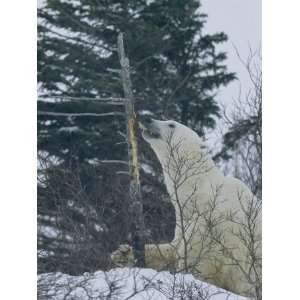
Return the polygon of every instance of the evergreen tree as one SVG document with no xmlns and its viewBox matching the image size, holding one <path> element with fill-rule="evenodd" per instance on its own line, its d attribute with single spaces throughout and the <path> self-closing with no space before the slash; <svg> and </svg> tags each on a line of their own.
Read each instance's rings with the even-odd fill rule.
<svg viewBox="0 0 300 300">
<path fill-rule="evenodd" d="M 225 42 L 227 38 L 223 32 L 211 35 L 203 33 L 206 16 L 200 13 L 201 7 L 198 0 L 116 1 L 65 1 L 53 0 L 47 2 L 45 7 L 39 11 L 39 70 L 38 74 L 41 86 L 49 91 L 66 94 L 85 96 L 99 95 L 103 96 L 120 95 L 120 85 L 116 77 L 107 72 L 108 68 L 119 68 L 116 50 L 113 51 L 116 46 L 116 35 L 121 30 L 125 35 L 127 52 L 133 69 L 132 78 L 136 96 L 140 101 L 143 108 L 147 107 L 153 112 L 168 116 L 192 127 L 202 133 L 204 127 L 214 127 L 214 118 L 219 112 L 218 106 L 214 99 L 214 93 L 217 88 L 228 83 L 234 78 L 233 74 L 227 72 L 224 63 L 226 57 L 225 53 L 216 51 L 216 46 L 220 43 Z"/>
<path fill-rule="evenodd" d="M 234 74 L 228 72 L 225 66 L 226 54 L 216 50 L 218 44 L 225 42 L 227 38 L 224 33 L 204 34 L 206 15 L 202 13 L 199 0 L 83 0 L 47 0 L 44 6 L 38 10 L 38 78 L 40 95 L 60 95 L 80 97 L 123 97 L 119 74 L 110 70 L 120 68 L 116 50 L 117 35 L 121 30 L 124 34 L 126 51 L 132 68 L 132 81 L 139 111 L 149 111 L 161 118 L 170 118 L 186 124 L 202 135 L 205 128 L 213 128 L 215 124 L 214 118 L 219 116 L 219 108 L 214 98 L 217 89 L 234 79 Z M 119 160 L 126 159 L 126 146 L 120 133 L 124 130 L 125 124 L 122 116 L 96 117 L 63 117 L 40 115 L 38 119 L 38 151 L 48 160 L 41 174 L 39 188 L 39 221 L 42 226 L 58 226 L 64 233 L 62 238 L 63 242 L 57 243 L 57 238 L 52 238 L 41 232 L 39 239 L 39 247 L 49 252 L 43 260 L 49 262 L 43 270 L 59 268 L 71 272 L 81 272 L 84 268 L 90 270 L 104 265 L 93 260 L 76 269 L 70 267 L 78 258 L 78 254 L 93 248 L 95 240 L 99 251 L 95 257 L 105 252 L 104 258 L 127 235 L 121 232 L 117 238 L 115 233 L 120 229 L 117 224 L 125 224 L 126 213 L 122 214 L 121 206 L 126 205 L 126 177 L 117 172 L 127 170 L 123 165 L 109 166 L 95 163 L 96 159 L 101 160 Z M 157 239 L 171 239 L 169 230 L 164 237 L 161 228 L 170 228 L 166 225 L 174 221 L 169 204 L 163 200 L 166 196 L 159 170 L 158 164 L 151 158 L 150 150 L 142 144 L 142 183 L 146 211 L 151 211 L 146 217 L 146 222 Z M 60 112 L 91 112 L 102 113 L 114 111 L 122 112 L 122 107 L 100 105 L 94 102 L 77 101 L 60 102 L 53 100 L 49 102 L 38 101 L 38 110 Z M 94 239 L 82 232 L 79 237 L 74 235 L 74 225 L 78 234 L 84 228 L 88 231 L 98 223 L 104 231 Z M 64 218 L 60 215 L 62 211 L 73 221 L 72 226 L 67 226 Z M 116 237 L 107 246 L 103 234 Z M 77 244 L 77 251 L 69 249 L 76 239 L 81 242 Z M 162 219 L 163 209 L 169 212 L 169 217 Z M 70 176 L 71 180 L 66 187 L 66 181 Z M 92 223 L 87 225 L 87 216 Z M 105 212 L 99 216 L 99 210 Z M 58 250 L 58 244 L 64 246 Z M 160 224 L 156 229 L 153 224 Z M 55 216 L 52 223 L 51 215 Z"/>
</svg>

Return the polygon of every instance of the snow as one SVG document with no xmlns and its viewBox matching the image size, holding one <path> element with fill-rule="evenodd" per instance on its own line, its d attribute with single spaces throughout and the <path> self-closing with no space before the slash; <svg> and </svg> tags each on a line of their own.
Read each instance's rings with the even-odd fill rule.
<svg viewBox="0 0 300 300">
<path fill-rule="evenodd" d="M 42 250 L 37 250 L 37 256 L 40 258 L 46 258 L 55 254 L 54 253 L 53 251 L 48 251 L 41 249 Z"/>
<path fill-rule="evenodd" d="M 119 300 L 129 299 L 134 300 L 168 300 L 170 299 L 177 300 L 246 300 L 247 299 L 196 279 L 192 275 L 179 273 L 175 275 L 166 271 L 160 272 L 150 269 L 128 268 L 117 268 L 106 272 L 102 271 L 98 271 L 94 273 L 85 273 L 81 276 L 73 276 L 61 273 L 52 273 L 40 274 L 38 277 L 39 295 L 41 299 L 63 300 L 61 299 L 72 300 L 104 299 Z"/>
<path fill-rule="evenodd" d="M 46 120 L 43 122 L 41 123 L 44 123 L 45 126 L 49 126 L 54 124 L 57 123 L 57 120 Z"/>
<path fill-rule="evenodd" d="M 169 34 L 165 34 L 167 35 L 163 36 L 162 40 L 167 40 L 171 38 L 171 35 Z"/>
<path fill-rule="evenodd" d="M 87 159 L 87 162 L 92 165 L 97 165 L 95 166 L 99 165 L 99 160 L 96 158 L 92 158 L 94 159 Z"/>
<path fill-rule="evenodd" d="M 146 5 L 148 6 L 155 2 L 155 0 L 146 0 Z"/>
<path fill-rule="evenodd" d="M 58 237 L 61 232 L 56 228 L 52 226 L 49 226 L 41 225 L 38 227 L 38 232 L 39 230 L 40 234 L 48 238 L 52 238 L 53 239 Z"/>
<path fill-rule="evenodd" d="M 101 225 L 95 224 L 94 223 L 94 227 L 97 232 L 103 232 L 104 231 L 103 227 L 99 226 Z"/>
<path fill-rule="evenodd" d="M 69 132 L 69 133 L 73 132 L 80 131 L 79 127 L 77 126 L 71 126 L 67 127 L 62 127 L 58 130 L 61 132 Z"/>
<path fill-rule="evenodd" d="M 143 115 L 148 115 L 151 116 L 149 115 L 153 116 L 153 113 L 151 111 L 147 110 L 142 110 L 138 112 L 140 113 L 138 114 Z"/>
<path fill-rule="evenodd" d="M 145 173 L 155 175 L 155 173 L 152 167 L 149 165 L 145 163 L 141 163 L 141 167 Z"/>
</svg>

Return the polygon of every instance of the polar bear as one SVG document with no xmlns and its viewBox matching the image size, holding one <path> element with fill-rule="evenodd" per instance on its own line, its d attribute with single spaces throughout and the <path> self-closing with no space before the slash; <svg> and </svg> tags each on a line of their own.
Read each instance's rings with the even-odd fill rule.
<svg viewBox="0 0 300 300">
<path fill-rule="evenodd" d="M 251 191 L 240 180 L 230 177 L 225 177 L 212 160 L 201 138 L 191 129 L 175 121 L 161 121 L 146 117 L 141 123 L 143 138 L 148 142 L 155 153 L 162 167 L 166 186 L 176 212 L 176 221 L 175 236 L 169 247 L 162 247 L 162 251 L 171 252 L 170 248 L 174 250 L 179 269 L 188 270 L 213 283 L 241 294 L 251 295 L 255 293 L 261 278 L 261 201 L 252 195 Z"/>
<path fill-rule="evenodd" d="M 201 138 L 193 130 L 175 121 L 162 121 L 146 117 L 141 120 L 142 136 L 154 151 L 162 167 L 165 183 L 176 213 L 176 223 L 174 239 L 171 243 L 158 245 L 146 245 L 145 250 L 146 264 L 151 267 L 162 266 L 163 257 L 168 262 L 175 261 L 177 271 L 191 272 L 202 279 L 221 287 L 242 295 L 260 297 L 261 271 L 261 203 L 240 180 L 230 177 L 225 177 L 212 160 Z"/>
</svg>

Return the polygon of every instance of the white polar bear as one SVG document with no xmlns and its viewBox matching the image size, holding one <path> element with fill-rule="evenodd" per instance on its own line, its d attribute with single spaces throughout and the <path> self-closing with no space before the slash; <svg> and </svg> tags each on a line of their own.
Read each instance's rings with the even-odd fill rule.
<svg viewBox="0 0 300 300">
<path fill-rule="evenodd" d="M 176 260 L 176 269 L 191 272 L 212 283 L 240 294 L 260 298 L 261 285 L 261 203 L 240 180 L 224 176 L 211 159 L 200 137 L 191 129 L 175 121 L 159 121 L 147 117 L 140 123 L 143 130 L 143 138 L 150 144 L 162 166 L 166 186 L 176 212 L 176 224 L 174 240 L 170 244 L 146 245 L 146 261 L 149 266 L 156 266 L 157 254 L 168 259 L 172 257 Z"/>
</svg>

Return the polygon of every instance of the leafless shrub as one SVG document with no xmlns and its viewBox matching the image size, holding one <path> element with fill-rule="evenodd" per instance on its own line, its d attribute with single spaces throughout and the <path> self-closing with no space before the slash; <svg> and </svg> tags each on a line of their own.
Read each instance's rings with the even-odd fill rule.
<svg viewBox="0 0 300 300">
<path fill-rule="evenodd" d="M 81 274 L 87 271 L 94 271 L 98 269 L 107 269 L 110 265 L 110 252 L 127 236 L 126 219 L 126 194 L 123 189 L 122 176 L 111 176 L 113 170 L 118 168 L 104 166 L 72 165 L 68 166 L 54 163 L 52 159 L 44 156 L 39 158 L 40 169 L 38 183 L 38 273 L 59 271 L 71 274 Z M 114 201 L 117 196 L 125 201 Z M 111 184 L 115 185 L 113 194 Z"/>
<path fill-rule="evenodd" d="M 228 130 L 224 135 L 224 146 L 220 154 L 223 158 L 228 152 L 232 158 L 231 163 L 233 166 L 233 174 L 247 184 L 255 195 L 261 199 L 261 193 L 262 187 L 261 183 L 262 165 L 262 79 L 261 62 L 260 49 L 254 52 L 250 47 L 248 59 L 243 60 L 236 49 L 237 56 L 247 72 L 249 79 L 250 77 L 251 86 L 246 94 L 242 95 L 241 89 L 237 98 L 233 104 L 233 111 L 228 112 L 224 107 L 223 112 L 223 120 Z"/>
</svg>

